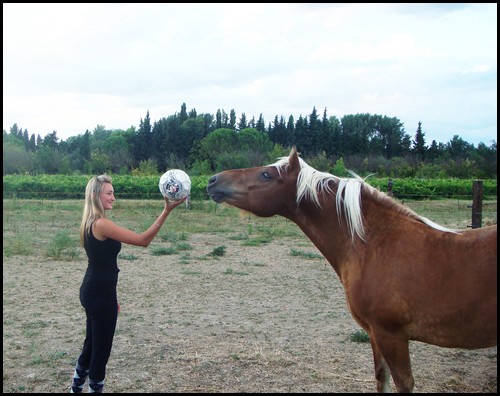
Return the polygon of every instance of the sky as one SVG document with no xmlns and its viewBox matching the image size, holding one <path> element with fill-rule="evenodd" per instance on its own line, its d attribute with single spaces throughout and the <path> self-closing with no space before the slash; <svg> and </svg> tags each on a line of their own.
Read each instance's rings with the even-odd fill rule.
<svg viewBox="0 0 500 396">
<path fill-rule="evenodd" d="M 3 129 L 9 132 L 13 124 L 43 138 L 55 130 L 60 141 L 92 131 L 99 125 L 111 130 L 138 127 L 148 112 L 152 123 L 179 112 L 184 102 L 188 112 L 216 114 L 219 109 L 229 114 L 234 108 L 238 122 L 244 112 L 248 121 L 262 115 L 267 126 L 276 117 L 309 117 L 314 107 L 321 118 L 326 108 L 327 117 L 366 113 L 398 118 L 413 139 L 420 121 L 426 142 L 448 143 L 455 134 L 474 146 L 481 142 L 489 146 L 497 139 L 497 3 L 416 3 L 412 4 L 312 3 L 113 4 L 78 3 L 48 4 L 3 3 Z"/>
</svg>

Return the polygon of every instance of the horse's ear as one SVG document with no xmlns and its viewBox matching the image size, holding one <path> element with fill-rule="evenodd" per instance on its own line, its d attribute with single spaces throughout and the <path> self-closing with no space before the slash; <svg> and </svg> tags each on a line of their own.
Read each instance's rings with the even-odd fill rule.
<svg viewBox="0 0 500 396">
<path fill-rule="evenodd" d="M 297 150 L 295 145 L 293 145 L 289 156 L 289 165 L 292 170 L 299 170 L 300 168 L 300 163 L 298 157 Z"/>
</svg>

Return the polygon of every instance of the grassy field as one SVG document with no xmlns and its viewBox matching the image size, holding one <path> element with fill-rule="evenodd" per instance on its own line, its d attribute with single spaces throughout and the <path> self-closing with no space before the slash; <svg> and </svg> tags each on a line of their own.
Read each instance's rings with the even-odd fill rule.
<svg viewBox="0 0 500 396">
<path fill-rule="evenodd" d="M 84 202 L 77 200 L 4 200 L 4 217 L 3 228 L 4 256 L 40 254 L 57 259 L 64 258 L 69 259 L 78 257 L 78 231 Z M 221 207 L 210 201 L 197 202 L 193 201 L 189 210 L 182 206 L 168 218 L 168 224 L 160 231 L 159 240 L 167 241 L 179 239 L 184 235 L 212 233 L 227 234 L 231 233 L 238 234 L 231 238 L 244 239 L 246 244 L 256 244 L 260 238 L 265 241 L 282 236 L 301 236 L 300 230 L 292 223 L 282 218 L 262 219 L 243 228 L 238 220 L 243 216 L 254 217 L 248 213 L 244 214 L 235 208 Z M 108 212 L 108 217 L 122 226 L 140 232 L 150 227 L 163 208 L 163 201 L 139 200 L 123 200 L 115 203 L 112 211 Z"/>
<path fill-rule="evenodd" d="M 18 255 L 43 254 L 55 258 L 78 256 L 78 230 L 83 204 L 82 200 L 28 200 L 16 199 L 3 201 L 3 256 Z M 302 236 L 300 230 L 292 223 L 281 217 L 263 218 L 242 230 L 238 220 L 243 217 L 254 217 L 235 208 L 221 207 L 210 201 L 193 201 L 189 210 L 182 208 L 169 218 L 169 225 L 159 234 L 162 239 L 177 238 L 179 234 L 208 233 L 228 233 L 235 231 L 240 234 L 239 238 L 246 239 L 246 244 L 260 244 L 281 236 Z M 457 199 L 404 201 L 404 205 L 440 224 L 455 229 L 464 229 L 471 225 L 471 202 Z M 118 200 L 109 216 L 123 226 L 141 232 L 149 227 L 161 210 L 163 201 L 139 200 Z M 497 201 L 483 201 L 483 226 L 497 224 Z"/>
<path fill-rule="evenodd" d="M 181 206 L 171 214 L 158 236 L 147 249 L 123 245 L 119 258 L 120 273 L 119 298 L 122 306 L 107 378 L 107 392 L 375 392 L 371 351 L 347 309 L 342 287 L 331 267 L 295 224 L 281 217 L 261 218 L 209 201 L 193 201 L 190 209 Z M 71 374 L 84 337 L 84 314 L 78 299 L 78 291 L 86 266 L 86 256 L 78 241 L 78 230 L 83 204 L 82 200 L 3 200 L 3 392 L 68 392 Z M 497 392 L 497 347 L 476 351 L 449 350 L 414 342 L 411 351 L 417 392 Z M 438 223 L 453 228 L 464 229 L 471 223 L 470 202 L 454 200 L 403 202 L 410 208 Z M 149 227 L 162 210 L 163 201 L 122 200 L 118 198 L 109 217 L 124 227 L 140 232 Z M 496 201 L 485 201 L 482 225 L 496 224 Z"/>
</svg>

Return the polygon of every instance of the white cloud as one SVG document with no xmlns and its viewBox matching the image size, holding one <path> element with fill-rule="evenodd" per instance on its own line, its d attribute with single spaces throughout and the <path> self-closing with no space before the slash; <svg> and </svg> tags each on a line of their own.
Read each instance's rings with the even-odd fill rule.
<svg viewBox="0 0 500 396">
<path fill-rule="evenodd" d="M 398 117 L 404 124 L 408 133 L 413 134 L 420 120 L 428 140 L 447 142 L 456 133 L 471 143 L 488 142 L 496 138 L 497 4 L 307 4 L 303 3 L 281 4 L 32 4 L 3 4 L 4 38 L 4 97 L 3 128 L 7 130 L 15 123 L 33 133 L 43 136 L 55 130 L 62 139 L 91 130 L 98 124 L 114 129 L 125 129 L 139 123 L 149 109 L 152 121 L 179 112 L 182 102 L 199 112 L 215 114 L 218 109 L 235 110 L 238 117 L 244 112 L 249 119 L 262 113 L 267 124 L 277 116 L 307 116 L 313 108 L 341 118 L 345 114 L 370 113 Z"/>
</svg>

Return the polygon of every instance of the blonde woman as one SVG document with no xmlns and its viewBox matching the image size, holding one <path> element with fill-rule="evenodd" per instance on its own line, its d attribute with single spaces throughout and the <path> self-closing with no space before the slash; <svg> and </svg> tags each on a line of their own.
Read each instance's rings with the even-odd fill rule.
<svg viewBox="0 0 500 396">
<path fill-rule="evenodd" d="M 147 247 L 157 234 L 172 210 L 187 199 L 171 202 L 165 198 L 165 205 L 163 211 L 152 225 L 144 232 L 139 234 L 119 226 L 105 217 L 105 212 L 112 209 L 115 199 L 111 176 L 102 175 L 91 178 L 86 186 L 84 207 L 80 231 L 80 241 L 85 250 L 88 257 L 88 266 L 80 290 L 80 300 L 86 314 L 86 335 L 81 353 L 77 361 L 70 392 L 75 393 L 82 393 L 87 377 L 89 378 L 89 392 L 103 393 L 106 367 L 111 351 L 119 309 L 117 298 L 117 285 L 119 269 L 117 263 L 117 257 L 122 243 Z"/>
</svg>

